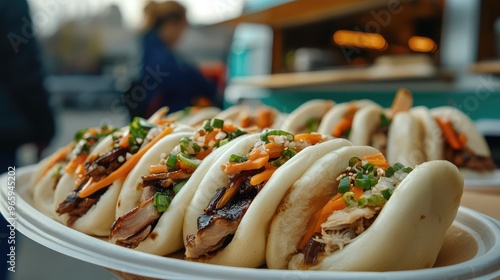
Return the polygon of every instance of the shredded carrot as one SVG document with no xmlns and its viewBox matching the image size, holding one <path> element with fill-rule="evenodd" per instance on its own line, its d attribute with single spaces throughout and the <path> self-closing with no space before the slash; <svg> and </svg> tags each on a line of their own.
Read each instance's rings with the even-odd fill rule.
<svg viewBox="0 0 500 280">
<path fill-rule="evenodd" d="M 306 244 L 315 233 L 321 233 L 321 224 L 325 222 L 329 216 L 334 212 L 332 211 L 344 209 L 346 205 L 342 198 L 342 194 L 338 193 L 338 194 L 329 200 L 324 207 L 319 209 L 311 218 L 308 224 L 308 228 L 305 234 L 302 239 L 299 243 L 299 248 L 303 249 Z"/>
<path fill-rule="evenodd" d="M 127 176 L 128 174 L 137 163 L 144 154 L 155 144 L 166 135 L 170 134 L 174 130 L 170 127 L 166 127 L 163 131 L 136 153 L 130 157 L 127 161 L 116 170 L 103 179 L 99 181 L 86 186 L 81 189 L 78 195 L 81 198 L 85 198 L 99 190 L 108 186 L 112 184 L 114 181 Z"/>
<path fill-rule="evenodd" d="M 270 158 L 277 158 L 281 156 L 281 152 L 283 151 L 285 147 L 283 145 L 279 145 L 273 142 L 271 142 L 266 144 L 265 143 L 265 148 L 268 153 Z"/>
<path fill-rule="evenodd" d="M 343 118 L 335 125 L 332 131 L 332 136 L 337 137 L 337 138 L 342 137 L 345 131 L 352 127 L 352 123 L 353 119 L 351 118 Z"/>
<path fill-rule="evenodd" d="M 125 149 L 127 149 L 128 148 L 130 144 L 129 140 L 132 136 L 131 134 L 127 133 L 123 135 L 122 138 L 119 143 L 119 146 Z"/>
<path fill-rule="evenodd" d="M 195 169 L 190 166 L 186 164 L 181 161 L 178 161 L 179 165 L 179 168 L 187 172 L 194 172 Z"/>
<path fill-rule="evenodd" d="M 255 186 L 265 181 L 268 181 L 276 170 L 278 169 L 274 168 L 269 168 L 271 169 L 266 169 L 266 170 L 260 173 L 253 176 L 252 177 L 250 181 L 250 184 L 254 186 Z"/>
<path fill-rule="evenodd" d="M 209 150 L 203 150 L 195 154 L 195 158 L 202 160 L 209 155 L 212 151 L 212 149 L 207 149 Z"/>
<path fill-rule="evenodd" d="M 223 128 L 223 129 L 226 133 L 230 133 L 236 131 L 237 129 L 237 127 L 235 125 L 227 123 L 224 123 Z"/>
<path fill-rule="evenodd" d="M 153 174 L 160 173 L 168 172 L 168 169 L 166 165 L 162 164 L 159 164 L 155 165 L 151 165 L 149 169 L 149 174 Z"/>
<path fill-rule="evenodd" d="M 270 158 L 267 152 L 263 150 L 259 149 L 256 149 L 252 151 L 247 157 L 249 160 L 253 160 L 258 159 L 264 157 Z"/>
<path fill-rule="evenodd" d="M 211 142 L 209 141 L 214 141 L 216 136 L 220 131 L 219 129 L 213 129 L 213 130 L 206 134 L 205 137 L 204 144 L 207 145 L 209 145 L 207 144 Z"/>
<path fill-rule="evenodd" d="M 66 160 L 68 155 L 72 150 L 74 146 L 72 145 L 74 144 L 70 144 L 60 149 L 50 157 L 48 161 L 45 165 L 43 170 L 41 174 L 41 176 L 45 175 L 56 163 Z"/>
<path fill-rule="evenodd" d="M 240 126 L 244 128 L 248 127 L 252 125 L 252 118 L 249 116 L 245 116 L 247 117 L 242 118 L 240 122 Z"/>
<path fill-rule="evenodd" d="M 358 187 L 350 187 L 350 191 L 354 193 L 354 200 L 358 201 L 361 196 L 362 194 L 363 196 L 364 190 L 365 189 Z"/>
<path fill-rule="evenodd" d="M 94 135 L 98 134 L 98 130 L 95 128 L 90 128 L 84 133 L 87 134 Z"/>
<path fill-rule="evenodd" d="M 261 128 L 267 128 L 272 126 L 273 124 L 273 113 L 270 109 L 266 108 L 259 108 L 257 112 L 257 114 L 256 125 Z"/>
<path fill-rule="evenodd" d="M 315 212 L 309 221 L 307 226 L 307 230 L 305 234 L 301 240 L 298 245 L 298 248 L 302 249 L 302 251 L 309 240 L 314 234 L 315 226 L 316 225 L 320 215 L 322 211 L 322 207 Z"/>
<path fill-rule="evenodd" d="M 157 121 L 156 120 L 156 124 L 162 126 L 164 126 L 172 123 L 172 121 L 167 119 L 161 119 Z"/>
<path fill-rule="evenodd" d="M 461 133 L 458 136 L 460 142 L 463 147 L 465 147 L 467 142 L 467 136 L 465 134 Z"/>
<path fill-rule="evenodd" d="M 189 112 L 190 112 L 190 115 L 193 115 L 200 111 L 200 110 L 203 108 L 198 106 L 195 106 L 191 107 L 191 108 Z"/>
<path fill-rule="evenodd" d="M 321 226 L 328 218 L 333 212 L 337 210 L 341 210 L 347 207 L 342 197 L 342 194 L 338 193 L 338 194 L 329 200 L 325 206 L 317 211 L 311 218 L 308 224 L 308 228 L 306 233 L 298 244 L 298 248 L 303 249 L 306 244 L 313 235 L 321 232 Z M 363 194 L 365 189 L 358 187 L 351 187 L 350 191 L 354 193 L 354 200 L 358 201 Z"/>
<path fill-rule="evenodd" d="M 322 135 L 321 134 L 313 133 L 305 133 L 303 134 L 296 134 L 294 137 L 294 141 L 306 141 L 313 145 L 321 141 L 322 137 Z"/>
<path fill-rule="evenodd" d="M 226 174 L 231 175 L 236 174 L 242 171 L 247 170 L 251 170 L 258 169 L 264 167 L 267 163 L 269 159 L 269 155 L 264 151 L 259 149 L 253 151 L 247 156 L 248 160 L 244 162 L 238 163 L 234 162 L 230 162 L 223 165 L 224 170 Z"/>
<path fill-rule="evenodd" d="M 345 132 L 346 131 L 352 127 L 352 124 L 354 116 L 357 110 L 358 109 L 356 104 L 352 102 L 348 104 L 348 106 L 346 111 L 342 119 L 334 127 L 332 131 L 332 136 L 336 137 L 338 138 L 343 136 Z"/>
<path fill-rule="evenodd" d="M 372 164 L 385 170 L 386 169 L 390 166 L 385 157 L 382 153 L 378 153 L 378 154 L 371 155 L 363 157 L 363 161 L 364 160 Z"/>
<path fill-rule="evenodd" d="M 79 165 L 84 163 L 88 156 L 89 155 L 84 154 L 80 154 L 74 158 L 66 165 L 65 170 L 66 172 L 70 174 L 74 172 Z"/>
<path fill-rule="evenodd" d="M 79 175 L 84 173 L 85 171 L 84 164 L 82 163 L 78 165 L 75 170 L 75 174 Z"/>
<path fill-rule="evenodd" d="M 412 94 L 409 90 L 404 88 L 403 88 L 398 89 L 398 90 L 391 106 L 390 113 L 390 117 L 393 118 L 397 113 L 402 112 L 406 112 L 411 109 L 411 108 L 413 104 L 413 98 Z"/>
<path fill-rule="evenodd" d="M 319 218 L 315 227 L 315 232 L 321 232 L 321 224 L 323 224 L 334 211 L 339 210 L 346 208 L 346 204 L 342 198 L 342 194 L 339 193 L 335 196 L 324 206 Z"/>
<path fill-rule="evenodd" d="M 362 157 L 364 158 L 362 159 L 366 161 L 373 160 L 385 160 L 385 156 L 381 153 L 379 153 L 375 154 Z"/>
<path fill-rule="evenodd" d="M 464 146 L 459 138 L 459 137 L 453 127 L 452 123 L 448 120 L 442 120 L 438 118 L 435 118 L 436 122 L 440 128 L 447 143 L 455 150 L 459 150 L 463 148 Z"/>
</svg>

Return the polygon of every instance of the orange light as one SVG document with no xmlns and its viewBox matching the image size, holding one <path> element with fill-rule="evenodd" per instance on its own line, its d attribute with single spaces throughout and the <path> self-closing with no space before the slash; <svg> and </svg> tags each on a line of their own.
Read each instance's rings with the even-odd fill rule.
<svg viewBox="0 0 500 280">
<path fill-rule="evenodd" d="M 434 52 L 437 48 L 437 46 L 435 42 L 431 39 L 427 37 L 415 36 L 413 36 L 409 39 L 408 44 L 411 50 L 418 52 Z"/>
<path fill-rule="evenodd" d="M 362 48 L 374 49 L 378 50 L 382 50 L 386 49 L 388 44 L 383 36 L 379 34 L 371 33 L 367 33 L 354 31 L 344 30 L 339 30 L 334 33 L 333 38 L 335 43 L 340 46 L 352 46 Z"/>
</svg>

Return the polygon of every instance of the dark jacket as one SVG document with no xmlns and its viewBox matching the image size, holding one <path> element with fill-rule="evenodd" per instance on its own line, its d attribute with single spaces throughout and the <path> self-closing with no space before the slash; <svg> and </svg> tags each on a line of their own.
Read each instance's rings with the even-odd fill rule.
<svg viewBox="0 0 500 280">
<path fill-rule="evenodd" d="M 55 129 L 53 116 L 48 104 L 48 94 L 43 84 L 44 76 L 38 46 L 33 33 L 31 18 L 26 0 L 0 0 L 0 129 L 1 141 L 0 150 L 12 150 L 25 143 L 47 144 L 54 135 Z"/>
<path fill-rule="evenodd" d="M 151 113 L 162 106 L 169 106 L 171 112 L 179 111 L 188 106 L 193 106 L 193 100 L 197 97 L 207 97 L 214 101 L 216 97 L 216 87 L 215 83 L 207 81 L 198 70 L 184 61 L 179 57 L 175 55 L 171 49 L 167 48 L 158 36 L 154 29 L 143 36 L 143 42 L 142 73 L 140 81 L 143 83 L 145 76 L 154 76 L 158 79 L 150 79 L 150 83 L 157 82 L 154 87 L 147 87 L 146 108 L 146 115 Z M 156 74 L 157 75 L 151 75 L 152 68 Z"/>
</svg>

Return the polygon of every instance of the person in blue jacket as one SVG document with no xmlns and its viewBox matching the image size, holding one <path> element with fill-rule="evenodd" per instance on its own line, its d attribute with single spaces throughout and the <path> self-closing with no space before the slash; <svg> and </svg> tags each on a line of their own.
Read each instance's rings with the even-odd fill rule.
<svg viewBox="0 0 500 280">
<path fill-rule="evenodd" d="M 176 54 L 173 49 L 180 39 L 187 25 L 186 10 L 183 6 L 174 1 L 158 2 L 151 1 L 145 9 L 147 31 L 142 38 L 143 50 L 141 76 L 139 83 L 146 91 L 146 96 L 143 102 L 143 112 L 134 112 L 145 117 L 149 116 L 162 106 L 168 106 L 171 113 L 189 106 L 196 106 L 203 100 L 215 101 L 217 93 L 216 84 L 205 79 L 199 71 Z M 203 102 L 205 106 L 208 102 Z"/>
</svg>

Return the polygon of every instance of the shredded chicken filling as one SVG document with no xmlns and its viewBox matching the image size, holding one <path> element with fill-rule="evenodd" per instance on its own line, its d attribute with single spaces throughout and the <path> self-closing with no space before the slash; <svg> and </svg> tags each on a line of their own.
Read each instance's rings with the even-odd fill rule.
<svg viewBox="0 0 500 280">
<path fill-rule="evenodd" d="M 364 232 L 371 223 L 367 222 L 375 217 L 377 211 L 373 208 L 368 207 L 364 208 L 353 207 L 349 207 L 342 210 L 336 211 L 330 215 L 326 222 L 322 224 L 322 230 L 321 237 L 313 239 L 316 241 L 325 244 L 325 252 L 329 254 L 336 250 L 342 250 L 344 246 L 350 243 L 359 235 Z"/>
</svg>

